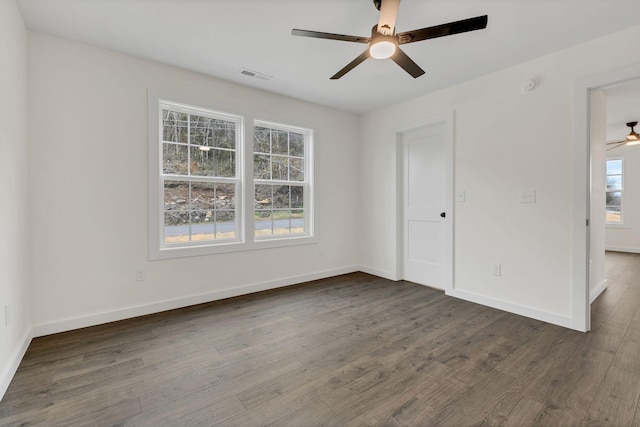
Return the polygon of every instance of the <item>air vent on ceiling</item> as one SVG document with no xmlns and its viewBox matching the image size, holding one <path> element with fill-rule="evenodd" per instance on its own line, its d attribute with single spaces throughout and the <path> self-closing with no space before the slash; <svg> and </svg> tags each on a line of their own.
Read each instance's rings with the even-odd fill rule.
<svg viewBox="0 0 640 427">
<path fill-rule="evenodd" d="M 240 73 L 246 76 L 256 78 L 262 80 L 270 80 L 274 77 L 245 68 L 240 69 Z"/>
</svg>

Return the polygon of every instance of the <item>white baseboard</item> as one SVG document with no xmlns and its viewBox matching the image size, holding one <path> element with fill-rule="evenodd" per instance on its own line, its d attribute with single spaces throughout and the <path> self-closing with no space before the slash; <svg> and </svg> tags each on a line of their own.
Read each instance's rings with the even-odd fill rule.
<svg viewBox="0 0 640 427">
<path fill-rule="evenodd" d="M 572 317 L 564 316 L 509 302 L 492 298 L 458 289 L 451 289 L 444 292 L 448 295 L 468 301 L 494 308 L 504 311 L 535 319 L 560 326 L 586 332 L 575 326 Z"/>
<path fill-rule="evenodd" d="M 370 266 L 361 265 L 357 267 L 359 271 L 379 277 L 394 281 L 401 280 L 396 277 L 394 273 L 385 270 L 381 270 Z"/>
<path fill-rule="evenodd" d="M 640 248 L 630 247 L 609 246 L 606 246 L 604 250 L 618 252 L 639 253 L 640 253 Z"/>
<path fill-rule="evenodd" d="M 5 366 L 0 373 L 0 401 L 1 401 L 9 386 L 30 344 L 33 337 L 30 327 L 25 333 L 19 347 L 15 350 L 10 359 L 10 363 Z"/>
<path fill-rule="evenodd" d="M 599 295 L 607 289 L 608 284 L 607 279 L 604 279 L 601 283 L 596 286 L 590 293 L 590 304 L 594 302 L 597 299 Z"/>
<path fill-rule="evenodd" d="M 37 337 L 121 320 L 209 302 L 252 293 L 279 288 L 311 281 L 359 271 L 360 267 L 354 265 L 302 275 L 290 277 L 221 290 L 169 300 L 106 312 L 41 324 L 33 326 L 33 337 Z"/>
</svg>

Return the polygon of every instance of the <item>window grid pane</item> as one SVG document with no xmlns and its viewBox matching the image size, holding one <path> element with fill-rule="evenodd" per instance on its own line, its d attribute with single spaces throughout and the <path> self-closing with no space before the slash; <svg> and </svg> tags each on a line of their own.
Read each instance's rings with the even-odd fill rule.
<svg viewBox="0 0 640 427">
<path fill-rule="evenodd" d="M 623 160 L 621 159 L 606 160 L 606 224 L 623 224 L 623 211 L 622 207 L 623 201 Z"/>
<path fill-rule="evenodd" d="M 257 238 L 266 237 L 285 237 L 289 235 L 302 235 L 307 234 L 305 212 L 305 196 L 308 186 L 305 168 L 306 138 L 305 133 L 281 129 L 260 124 L 254 126 L 254 178 L 255 182 L 254 219 L 255 228 L 254 233 Z"/>
<path fill-rule="evenodd" d="M 161 176 L 164 205 L 162 218 L 165 245 L 192 243 L 198 244 L 234 240 L 238 238 L 237 232 L 239 228 L 236 221 L 239 217 L 236 206 L 236 189 L 239 183 L 236 177 L 236 130 L 239 120 L 234 121 L 210 116 L 182 106 L 173 108 L 169 105 L 163 105 L 162 114 L 162 161 Z"/>
<path fill-rule="evenodd" d="M 237 226 L 236 221 L 235 192 L 235 184 L 224 184 L 208 182 L 190 181 L 164 180 L 164 240 L 166 244 L 236 239 Z"/>
<path fill-rule="evenodd" d="M 287 234 L 305 234 L 305 212 L 304 201 L 305 185 L 293 185 L 271 184 L 260 183 L 255 185 L 255 236 L 281 236 Z"/>
</svg>

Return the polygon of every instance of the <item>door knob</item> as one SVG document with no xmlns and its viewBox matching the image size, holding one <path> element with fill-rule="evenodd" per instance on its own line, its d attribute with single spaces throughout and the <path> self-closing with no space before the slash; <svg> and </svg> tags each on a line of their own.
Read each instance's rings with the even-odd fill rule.
<svg viewBox="0 0 640 427">
<path fill-rule="evenodd" d="M 446 216 L 446 213 L 444 212 L 443 212 L 439 215 L 443 218 L 447 217 Z"/>
</svg>

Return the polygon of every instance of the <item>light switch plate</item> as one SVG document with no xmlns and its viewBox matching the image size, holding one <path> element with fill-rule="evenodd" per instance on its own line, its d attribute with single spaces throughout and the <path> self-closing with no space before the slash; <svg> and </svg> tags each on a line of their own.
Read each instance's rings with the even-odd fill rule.
<svg viewBox="0 0 640 427">
<path fill-rule="evenodd" d="M 7 304 L 4 306 L 5 312 L 5 327 L 7 327 L 10 325 L 11 321 L 11 313 L 10 306 L 11 305 Z"/>
<path fill-rule="evenodd" d="M 491 274 L 494 276 L 501 276 L 501 264 L 499 263 L 492 263 L 491 266 Z"/>
</svg>

